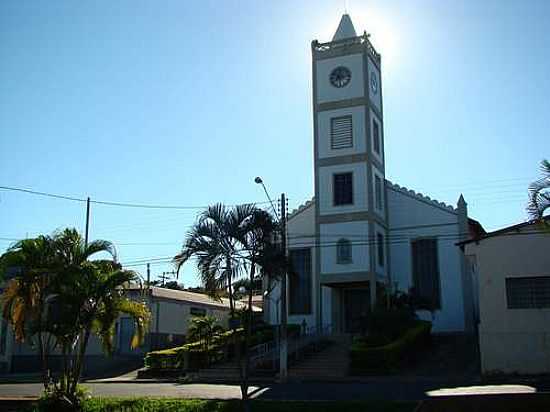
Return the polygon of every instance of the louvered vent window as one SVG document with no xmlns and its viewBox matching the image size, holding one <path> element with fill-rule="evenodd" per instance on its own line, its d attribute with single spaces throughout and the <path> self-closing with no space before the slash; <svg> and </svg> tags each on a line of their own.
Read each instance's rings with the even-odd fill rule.
<svg viewBox="0 0 550 412">
<path fill-rule="evenodd" d="M 336 149 L 350 148 L 353 146 L 352 125 L 352 115 L 337 117 L 331 119 L 331 149 L 335 150 Z"/>
<path fill-rule="evenodd" d="M 509 309 L 547 308 L 550 308 L 550 276 L 543 276 L 539 277 L 506 278 L 506 284 L 507 304 Z"/>
</svg>

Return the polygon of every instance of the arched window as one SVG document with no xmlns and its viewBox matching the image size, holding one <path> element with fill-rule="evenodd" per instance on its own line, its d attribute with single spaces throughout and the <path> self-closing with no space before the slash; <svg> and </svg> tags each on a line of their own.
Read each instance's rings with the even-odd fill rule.
<svg viewBox="0 0 550 412">
<path fill-rule="evenodd" d="M 337 243 L 336 249 L 337 257 L 337 264 L 347 264 L 352 263 L 352 246 L 350 241 L 346 239 L 340 239 Z"/>
</svg>

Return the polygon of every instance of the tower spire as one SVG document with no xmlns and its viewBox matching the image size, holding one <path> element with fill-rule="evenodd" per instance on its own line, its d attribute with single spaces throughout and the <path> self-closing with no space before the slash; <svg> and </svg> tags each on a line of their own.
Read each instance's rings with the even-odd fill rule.
<svg viewBox="0 0 550 412">
<path fill-rule="evenodd" d="M 333 41 L 341 40 L 347 38 L 356 37 L 357 35 L 349 14 L 347 12 L 342 15 L 340 22 L 332 40 Z"/>
</svg>

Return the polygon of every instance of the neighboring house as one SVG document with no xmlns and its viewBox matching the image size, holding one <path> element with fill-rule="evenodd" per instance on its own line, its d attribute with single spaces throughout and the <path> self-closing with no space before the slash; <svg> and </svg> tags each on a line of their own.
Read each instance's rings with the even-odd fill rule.
<svg viewBox="0 0 550 412">
<path fill-rule="evenodd" d="M 229 300 L 223 298 L 221 302 L 211 298 L 204 294 L 154 287 L 141 289 L 136 286 L 125 290 L 129 297 L 146 303 L 151 311 L 151 323 L 143 345 L 136 349 L 131 349 L 130 342 L 134 332 L 134 323 L 129 317 L 120 317 L 116 324 L 115 347 L 114 354 L 110 357 L 105 355 L 98 340 L 92 336 L 87 350 L 86 369 L 87 373 L 94 373 L 115 368 L 120 365 L 130 362 L 141 363 L 144 355 L 148 351 L 177 346 L 185 342 L 191 316 L 214 316 L 222 326 L 227 328 L 229 312 Z M 15 342 L 10 326 L 2 320 L 0 331 L 0 371 L 11 372 L 26 372 L 39 370 L 40 366 L 36 348 L 27 343 Z M 61 357 L 57 354 L 52 356 L 52 364 L 54 368 L 58 365 Z M 243 308 L 242 304 L 237 301 L 237 308 Z M 258 307 L 253 307 L 253 311 L 262 311 Z"/>
<path fill-rule="evenodd" d="M 439 333 L 472 332 L 474 324 L 474 308 L 472 284 L 463 254 L 455 243 L 483 230 L 479 224 L 468 217 L 466 202 L 461 195 L 455 208 L 389 182 L 385 177 L 385 142 L 381 79 L 381 58 L 372 45 L 367 34 L 357 36 L 350 18 L 346 13 L 342 18 L 332 41 L 327 43 L 312 42 L 313 66 L 313 108 L 314 198 L 290 214 L 288 220 L 288 251 L 297 275 L 288 276 L 288 322 L 306 324 L 310 327 L 328 327 L 337 333 L 358 333 L 377 299 L 377 285 L 382 284 L 391 289 L 408 292 L 412 288 L 418 297 L 430 302 L 434 309 L 433 313 L 419 310 L 419 316 L 433 321 L 433 331 Z M 264 310 L 271 323 L 279 323 L 280 291 L 276 285 L 265 299 Z"/>
<path fill-rule="evenodd" d="M 479 298 L 479 340 L 482 372 L 487 374 L 494 373 L 512 373 L 529 374 L 550 373 L 550 232 L 542 230 L 540 224 L 529 222 L 505 228 L 485 235 L 479 238 L 460 243 L 469 261 L 476 279 Z"/>
</svg>

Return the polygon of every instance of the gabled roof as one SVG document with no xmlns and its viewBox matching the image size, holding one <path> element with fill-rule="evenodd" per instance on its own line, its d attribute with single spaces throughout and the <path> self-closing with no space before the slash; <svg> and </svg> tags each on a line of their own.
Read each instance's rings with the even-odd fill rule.
<svg viewBox="0 0 550 412">
<path fill-rule="evenodd" d="M 492 232 L 486 233 L 481 236 L 456 243 L 457 245 L 462 246 L 474 242 L 479 242 L 488 238 L 494 237 L 516 231 L 520 231 L 522 229 L 539 224 L 541 223 L 537 221 L 527 221 L 521 223 L 503 228 Z M 548 216 L 543 218 L 544 222 L 550 225 L 550 216 Z M 533 234 L 544 233 L 540 231 L 534 231 Z"/>
<path fill-rule="evenodd" d="M 220 301 L 216 300 L 205 294 L 193 292 L 177 290 L 153 286 L 149 288 L 149 294 L 153 297 L 163 299 L 167 299 L 190 303 L 191 304 L 198 304 L 229 310 L 229 299 L 223 297 Z M 139 286 L 133 285 L 126 289 L 129 290 L 142 290 Z M 242 309 L 245 305 L 237 301 L 235 303 L 237 309 Z M 262 310 L 260 308 L 253 306 L 253 312 L 260 311 Z M 146 286 L 143 290 L 146 291 Z"/>
<path fill-rule="evenodd" d="M 342 15 L 339 25 L 333 37 L 332 41 L 342 40 L 347 38 L 358 37 L 350 17 L 347 13 Z"/>
</svg>

